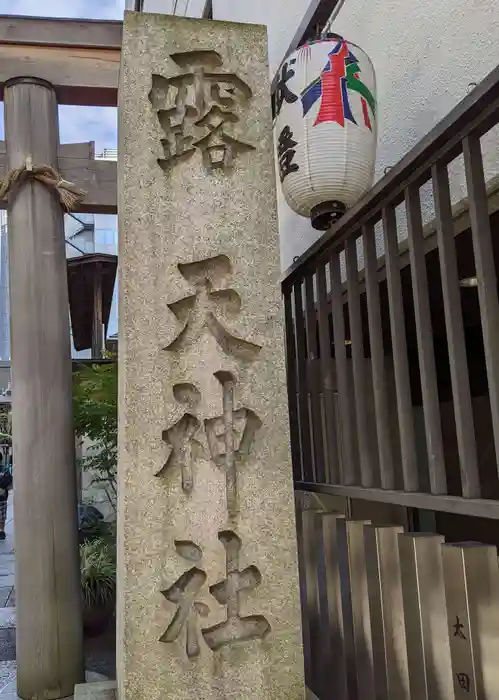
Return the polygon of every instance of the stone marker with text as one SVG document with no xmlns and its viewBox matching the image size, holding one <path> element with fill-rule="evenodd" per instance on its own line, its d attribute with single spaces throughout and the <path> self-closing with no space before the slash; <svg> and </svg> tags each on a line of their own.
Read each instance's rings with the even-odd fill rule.
<svg viewBox="0 0 499 700">
<path fill-rule="evenodd" d="M 120 395 L 119 520 L 118 667 L 120 700 L 298 700 L 304 696 L 296 543 L 284 359 L 283 317 L 279 281 L 278 246 L 266 37 L 264 27 L 136 13 L 125 14 L 120 93 L 119 207 L 120 223 Z"/>
</svg>

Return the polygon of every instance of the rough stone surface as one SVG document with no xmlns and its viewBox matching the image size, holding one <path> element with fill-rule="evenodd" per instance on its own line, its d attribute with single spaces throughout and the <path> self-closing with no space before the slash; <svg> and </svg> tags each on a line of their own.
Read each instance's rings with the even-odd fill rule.
<svg viewBox="0 0 499 700">
<path fill-rule="evenodd" d="M 116 700 L 117 696 L 117 686 L 115 681 L 106 681 L 102 682 L 93 682 L 75 685 L 74 700 Z"/>
<path fill-rule="evenodd" d="M 118 597 L 118 672 L 120 700 L 294 700 L 305 698 L 302 656 L 295 527 L 284 364 L 283 316 L 280 292 L 274 170 L 265 28 L 257 26 L 128 13 L 125 18 L 120 91 L 119 170 L 120 214 L 120 457 L 119 552 L 122 572 Z M 156 161 L 163 156 L 161 141 L 165 136 L 149 100 L 153 73 L 168 77 L 189 72 L 171 61 L 171 53 L 216 49 L 225 65 L 206 71 L 235 73 L 252 88 L 252 99 L 232 110 L 240 120 L 226 128 L 232 137 L 255 148 L 236 155 L 232 171 L 206 171 L 199 150 L 164 173 Z M 265 637 L 225 644 L 213 652 L 199 632 L 199 656 L 189 659 L 186 653 L 186 630 L 184 625 L 174 641 L 160 643 L 178 608 L 164 595 L 182 574 L 196 568 L 207 576 L 195 599 L 199 605 L 191 623 L 205 629 L 224 622 L 229 614 L 224 595 L 234 602 L 230 615 L 252 616 L 257 616 L 258 634 L 271 627 Z M 233 418 L 236 451 L 245 425 L 257 426 L 248 456 L 236 461 L 238 494 L 237 508 L 227 503 L 226 453 L 231 454 L 230 442 L 225 443 L 223 418 L 214 426 L 203 421 L 223 415 L 222 395 L 225 391 L 227 424 L 232 390 L 226 378 L 213 376 L 220 371 L 230 372 L 236 381 L 233 391 L 235 409 L 249 409 Z M 225 589 L 211 592 L 208 587 L 227 578 L 223 531 L 227 547 L 241 545 L 237 567 L 245 576 L 232 572 Z M 180 464 L 192 465 L 193 488 L 182 489 Z M 211 458 L 208 435 L 211 425 L 219 437 L 213 454 L 221 453 L 219 467 Z M 188 433 L 190 450 L 170 450 L 180 436 Z M 181 266 L 214 258 L 209 265 Z M 222 326 L 203 314 L 212 311 Z M 192 297 L 171 309 L 168 304 Z"/>
</svg>

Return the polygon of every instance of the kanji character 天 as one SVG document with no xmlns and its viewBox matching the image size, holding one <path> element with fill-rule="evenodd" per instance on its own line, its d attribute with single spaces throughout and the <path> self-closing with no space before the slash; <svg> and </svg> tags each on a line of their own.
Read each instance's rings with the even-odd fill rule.
<svg viewBox="0 0 499 700">
<path fill-rule="evenodd" d="M 182 349 L 196 340 L 206 330 L 211 334 L 226 353 L 247 360 L 253 360 L 260 350 L 260 346 L 240 338 L 227 329 L 218 317 L 220 312 L 231 313 L 238 313 L 241 306 L 241 299 L 235 290 L 228 288 L 214 290 L 210 278 L 210 270 L 213 266 L 215 261 L 225 258 L 230 268 L 230 263 L 224 255 L 216 258 L 185 264 L 179 264 L 178 268 L 183 277 L 195 287 L 195 293 L 167 306 L 184 326 L 175 338 L 165 349 L 174 351 Z"/>
<path fill-rule="evenodd" d="M 456 622 L 453 626 L 454 630 L 454 637 L 458 637 L 464 640 L 466 640 L 467 639 L 464 633 L 464 626 L 460 621 L 459 617 L 457 615 L 456 617 Z"/>
</svg>

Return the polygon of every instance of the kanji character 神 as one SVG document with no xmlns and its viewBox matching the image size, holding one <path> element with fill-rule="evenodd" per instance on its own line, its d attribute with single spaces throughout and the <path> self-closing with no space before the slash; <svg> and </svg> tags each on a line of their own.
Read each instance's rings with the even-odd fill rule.
<svg viewBox="0 0 499 700">
<path fill-rule="evenodd" d="M 158 116 L 158 120 L 166 138 L 161 140 L 165 155 L 157 161 L 165 171 L 180 161 L 191 157 L 197 148 L 201 151 L 204 165 L 210 171 L 217 168 L 224 169 L 232 166 L 236 154 L 254 150 L 254 146 L 238 140 L 227 132 L 227 127 L 238 122 L 239 118 L 234 110 L 238 104 L 246 104 L 252 96 L 251 88 L 234 73 L 215 72 L 224 65 L 220 55 L 214 51 L 194 51 L 170 55 L 172 59 L 184 73 L 168 78 L 154 74 L 149 99 Z"/>
<path fill-rule="evenodd" d="M 222 400 L 223 410 L 222 415 L 204 419 L 204 425 L 210 458 L 218 466 L 225 470 L 227 510 L 230 516 L 234 516 L 238 510 L 237 479 L 237 464 L 244 461 L 249 456 L 256 434 L 262 423 L 254 411 L 246 407 L 234 408 L 234 391 L 237 379 L 229 372 L 221 371 L 214 374 L 222 387 Z M 201 398 L 199 390 L 193 384 L 178 384 L 173 387 L 173 394 L 178 403 L 187 405 L 188 410 L 171 426 L 163 431 L 162 437 L 169 449 L 168 457 L 156 476 L 162 476 L 173 467 L 180 466 L 183 491 L 189 493 L 194 486 L 193 463 L 204 454 L 204 447 L 198 436 L 198 432 L 203 424 L 198 415 L 198 408 Z"/>
<path fill-rule="evenodd" d="M 181 470 L 182 488 L 186 493 L 190 492 L 194 486 L 193 463 L 202 451 L 202 446 L 195 437 L 202 424 L 194 413 L 200 400 L 200 392 L 193 384 L 178 384 L 173 387 L 174 396 L 178 403 L 186 405 L 190 409 L 183 414 L 179 420 L 169 428 L 163 431 L 162 438 L 169 448 L 169 454 L 162 468 L 155 475 L 162 476 L 172 467 L 179 466 Z"/>
<path fill-rule="evenodd" d="M 237 462 L 243 461 L 249 454 L 257 431 L 261 426 L 261 421 L 251 409 L 245 408 L 234 409 L 234 390 L 236 383 L 236 378 L 229 372 L 221 371 L 214 374 L 222 386 L 223 415 L 205 420 L 205 426 L 211 458 L 214 463 L 224 468 L 226 479 L 226 489 L 227 509 L 230 516 L 236 515 L 238 510 L 237 472 Z"/>
<path fill-rule="evenodd" d="M 469 693 L 471 689 L 471 683 L 470 676 L 466 673 L 456 673 L 459 686 L 462 689 L 466 692 Z"/>
</svg>

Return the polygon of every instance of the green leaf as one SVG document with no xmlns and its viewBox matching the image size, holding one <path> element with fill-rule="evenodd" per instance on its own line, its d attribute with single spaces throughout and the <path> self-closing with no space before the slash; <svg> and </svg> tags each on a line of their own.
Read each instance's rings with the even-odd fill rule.
<svg viewBox="0 0 499 700">
<path fill-rule="evenodd" d="M 75 431 L 78 436 L 88 438 L 93 444 L 89 449 L 87 454 L 80 462 L 83 469 L 92 471 L 101 483 L 108 482 L 112 491 L 116 493 L 117 445 L 118 426 L 117 413 L 118 375 L 116 362 L 106 364 L 82 365 L 80 369 L 73 374 L 73 416 Z"/>
</svg>

